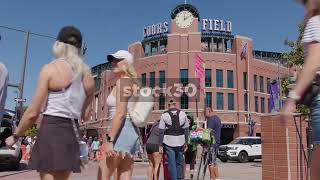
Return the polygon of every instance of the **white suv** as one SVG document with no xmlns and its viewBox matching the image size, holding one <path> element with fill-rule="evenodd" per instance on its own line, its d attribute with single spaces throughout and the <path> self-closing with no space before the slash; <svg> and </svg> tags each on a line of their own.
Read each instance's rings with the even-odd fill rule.
<svg viewBox="0 0 320 180">
<path fill-rule="evenodd" d="M 261 138 L 259 137 L 239 137 L 234 140 L 228 144 L 227 145 L 223 145 L 219 147 L 218 157 L 222 162 L 226 162 L 229 160 L 237 161 L 241 162 L 241 163 L 250 161 L 251 162 L 255 160 L 256 159 L 261 159 L 262 154 L 261 153 Z"/>
</svg>

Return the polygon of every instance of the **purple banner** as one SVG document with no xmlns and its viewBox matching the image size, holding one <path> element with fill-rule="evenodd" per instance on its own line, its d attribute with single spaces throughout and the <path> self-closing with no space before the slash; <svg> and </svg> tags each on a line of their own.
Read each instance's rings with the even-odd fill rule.
<svg viewBox="0 0 320 180">
<path fill-rule="evenodd" d="M 279 104 L 278 89 L 278 83 L 275 79 L 272 83 L 271 81 L 270 96 L 270 105 L 269 103 L 270 111 L 272 112 L 279 111 Z"/>
</svg>

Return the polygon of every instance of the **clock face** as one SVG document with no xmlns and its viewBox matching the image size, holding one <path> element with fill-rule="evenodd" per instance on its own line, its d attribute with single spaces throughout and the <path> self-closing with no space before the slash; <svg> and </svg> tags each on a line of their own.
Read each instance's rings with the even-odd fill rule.
<svg viewBox="0 0 320 180">
<path fill-rule="evenodd" d="M 194 18 L 192 13 L 189 11 L 185 11 L 187 10 L 183 11 L 182 11 L 177 14 L 176 19 L 176 23 L 178 27 L 183 28 L 187 28 L 191 26 L 193 22 L 193 18 Z"/>
</svg>

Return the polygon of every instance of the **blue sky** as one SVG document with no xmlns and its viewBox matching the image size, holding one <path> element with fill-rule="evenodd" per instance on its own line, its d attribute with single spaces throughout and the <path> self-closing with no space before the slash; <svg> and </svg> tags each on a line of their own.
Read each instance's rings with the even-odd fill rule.
<svg viewBox="0 0 320 180">
<path fill-rule="evenodd" d="M 55 37 L 61 27 L 67 25 L 75 25 L 81 30 L 87 43 L 88 49 L 86 56 L 86 62 L 91 66 L 97 65 L 105 61 L 106 54 L 121 49 L 127 49 L 128 44 L 133 42 L 142 40 L 142 30 L 144 26 L 151 25 L 158 22 L 170 21 L 170 12 L 177 5 L 184 2 L 184 0 L 98 0 L 91 1 L 69 0 L 30 0 L 26 1 L 16 0 L 1 0 L 0 22 L 0 26 L 6 26 L 25 29 L 30 29 L 32 32 L 50 35 Z M 200 18 L 210 18 L 230 20 L 233 22 L 233 34 L 247 36 L 253 38 L 254 45 L 254 49 L 259 50 L 276 51 L 283 52 L 289 49 L 283 45 L 284 38 L 295 39 L 297 36 L 297 25 L 303 18 L 303 8 L 293 0 L 222 0 L 218 1 L 214 0 L 189 0 L 187 1 L 197 7 L 200 13 Z M 52 55 L 51 51 L 53 40 L 34 36 L 31 36 L 29 48 L 25 82 L 25 88 L 24 95 L 28 102 L 31 100 L 41 66 L 52 60 Z M 19 73 L 23 55 L 24 39 L 24 34 L 15 32 L 0 28 L 0 34 L 2 38 L 0 42 L 0 60 L 9 68 L 10 80 L 13 84 L 19 82 Z M 13 109 L 15 105 L 14 98 L 16 95 L 13 88 L 9 88 L 7 103 L 7 108 Z"/>
</svg>

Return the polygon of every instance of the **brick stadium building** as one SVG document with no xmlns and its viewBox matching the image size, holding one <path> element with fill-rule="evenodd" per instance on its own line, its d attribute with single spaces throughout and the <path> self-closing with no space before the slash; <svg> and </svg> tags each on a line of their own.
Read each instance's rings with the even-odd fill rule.
<svg viewBox="0 0 320 180">
<path fill-rule="evenodd" d="M 248 129 L 247 116 L 250 112 L 252 118 L 256 122 L 255 131 L 255 135 L 260 136 L 260 116 L 269 112 L 270 86 L 270 81 L 288 74 L 288 69 L 281 59 L 281 53 L 254 50 L 253 46 L 253 42 L 250 38 L 232 34 L 232 22 L 223 20 L 209 19 L 200 19 L 199 12 L 195 7 L 189 4 L 182 4 L 173 9 L 171 13 L 171 23 L 165 22 L 159 23 L 143 28 L 143 38 L 141 42 L 137 42 L 129 45 L 129 50 L 134 56 L 134 65 L 141 80 L 143 85 L 154 87 L 160 83 L 166 83 L 166 80 L 173 78 L 184 79 L 195 78 L 195 70 L 194 63 L 196 54 L 200 52 L 205 61 L 205 89 L 206 99 L 201 95 L 198 102 L 199 122 L 204 119 L 203 114 L 204 104 L 213 108 L 215 112 L 222 120 L 223 125 L 222 136 L 222 143 L 227 143 L 236 137 L 246 135 Z M 106 97 L 115 83 L 110 72 L 110 64 L 104 63 L 92 68 L 96 81 L 96 92 L 93 105 L 93 114 L 91 120 L 81 126 L 92 132 L 96 129 L 103 130 L 109 126 L 111 122 L 106 119 L 107 115 Z M 167 107 L 166 101 L 169 99 L 164 95 L 157 98 L 153 112 L 150 120 L 155 119 L 159 119 L 161 114 Z M 178 101 L 178 106 L 188 112 L 192 112 L 196 117 L 196 102 L 191 100 L 186 96 L 182 96 Z"/>
</svg>

